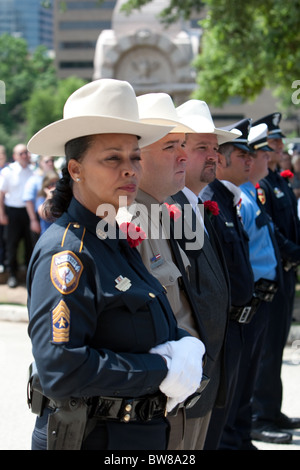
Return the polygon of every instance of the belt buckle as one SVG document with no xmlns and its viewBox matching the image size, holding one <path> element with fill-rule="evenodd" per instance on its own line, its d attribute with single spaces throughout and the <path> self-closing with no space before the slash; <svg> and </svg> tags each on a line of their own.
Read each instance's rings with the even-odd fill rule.
<svg viewBox="0 0 300 470">
<path fill-rule="evenodd" d="M 238 321 L 240 323 L 246 323 L 251 313 L 252 308 L 251 306 L 247 306 L 243 308 L 242 312 Z"/>
</svg>

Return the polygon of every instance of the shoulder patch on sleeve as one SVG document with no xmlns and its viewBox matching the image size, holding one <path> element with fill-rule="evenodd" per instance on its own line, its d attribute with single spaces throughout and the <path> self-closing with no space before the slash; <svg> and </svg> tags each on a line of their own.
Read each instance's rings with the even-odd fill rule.
<svg viewBox="0 0 300 470">
<path fill-rule="evenodd" d="M 260 188 L 257 189 L 257 194 L 259 199 L 261 203 L 261 204 L 265 204 L 266 202 L 266 198 L 264 189 Z"/>
<path fill-rule="evenodd" d="M 79 258 L 71 251 L 66 250 L 53 255 L 51 263 L 50 274 L 51 279 L 53 284 L 58 291 L 63 294 L 69 294 L 75 291 L 78 286 L 79 281 L 83 270 L 83 265 Z"/>
<path fill-rule="evenodd" d="M 57 306 L 56 306 L 52 312 L 52 341 L 55 343 L 66 343 L 69 341 L 70 329 L 70 311 L 68 307 L 65 302 L 66 301 L 61 300 Z"/>
</svg>

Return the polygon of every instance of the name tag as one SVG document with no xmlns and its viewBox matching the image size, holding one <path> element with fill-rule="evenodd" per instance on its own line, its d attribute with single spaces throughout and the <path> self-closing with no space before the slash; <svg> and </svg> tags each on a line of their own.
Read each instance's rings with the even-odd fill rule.
<svg viewBox="0 0 300 470">
<path fill-rule="evenodd" d="M 116 285 L 115 287 L 120 291 L 127 291 L 131 286 L 132 285 L 130 280 L 126 277 L 124 277 L 121 275 L 117 278 L 115 279 Z"/>
</svg>

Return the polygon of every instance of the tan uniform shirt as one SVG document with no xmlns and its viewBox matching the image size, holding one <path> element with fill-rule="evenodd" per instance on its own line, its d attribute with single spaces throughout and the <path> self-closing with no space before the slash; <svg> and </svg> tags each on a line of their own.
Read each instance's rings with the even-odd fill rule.
<svg viewBox="0 0 300 470">
<path fill-rule="evenodd" d="M 157 278 L 166 289 L 168 299 L 180 327 L 184 329 L 194 336 L 199 337 L 193 317 L 190 305 L 183 290 L 179 286 L 180 271 L 174 262 L 172 253 L 166 230 L 162 226 L 161 219 L 157 216 L 159 203 L 151 196 L 139 189 L 135 204 L 133 217 L 132 221 L 141 227 L 146 232 L 147 237 L 137 248 L 140 253 L 144 263 L 153 276 Z M 182 249 L 180 248 L 184 266 L 188 269 L 190 264 L 188 258 Z M 153 215 L 151 218 L 151 211 Z"/>
</svg>

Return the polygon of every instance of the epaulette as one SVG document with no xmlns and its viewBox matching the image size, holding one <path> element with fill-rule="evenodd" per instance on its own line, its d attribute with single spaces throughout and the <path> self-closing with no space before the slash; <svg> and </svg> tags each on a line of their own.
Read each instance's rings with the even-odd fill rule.
<svg viewBox="0 0 300 470">
<path fill-rule="evenodd" d="M 80 224 L 77 222 L 69 222 L 64 232 L 61 242 L 61 246 L 62 248 L 75 250 L 79 252 L 81 252 L 83 248 L 84 237 L 86 232 L 86 230 L 85 226 Z M 76 245 L 76 240 L 78 240 L 78 247 L 74 246 L 74 241 Z"/>
</svg>

